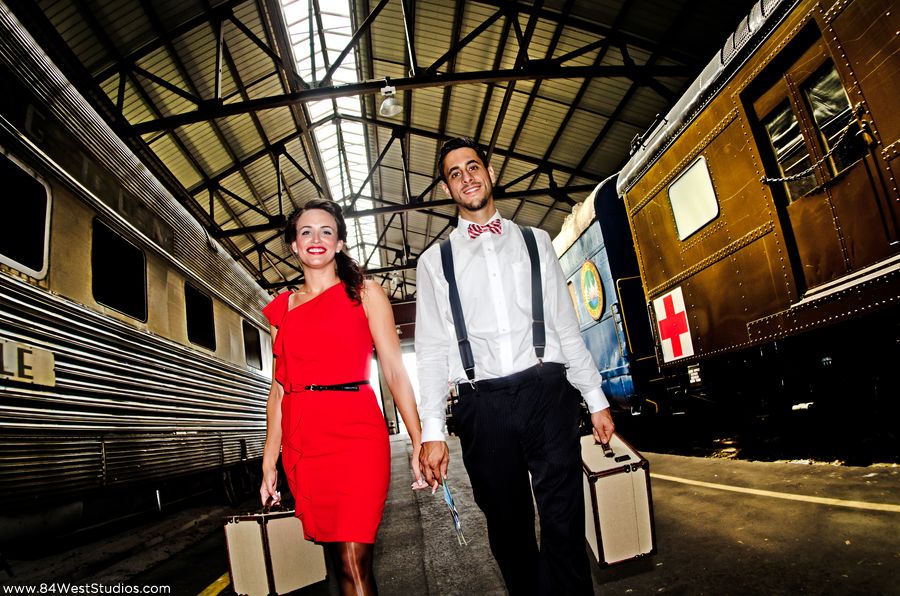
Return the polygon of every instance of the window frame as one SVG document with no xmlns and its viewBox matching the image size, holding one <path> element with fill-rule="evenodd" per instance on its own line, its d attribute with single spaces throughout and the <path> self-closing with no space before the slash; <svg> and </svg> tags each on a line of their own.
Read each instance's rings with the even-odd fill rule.
<svg viewBox="0 0 900 596">
<path fill-rule="evenodd" d="M 675 224 L 676 233 L 680 241 L 685 241 L 718 217 L 721 211 L 711 172 L 705 156 L 701 154 L 678 174 L 676 178 L 667 186 L 666 193 Z M 679 183 L 696 170 L 697 166 L 702 163 L 703 167 L 702 171 L 705 175 L 704 181 L 708 181 L 709 195 L 715 208 L 707 218 L 706 210 L 699 215 L 705 219 L 695 221 L 687 220 L 679 219 L 679 213 L 686 214 L 687 209 L 681 205 L 698 205 L 697 201 L 692 200 L 689 204 L 678 200 L 678 208 L 676 208 L 676 202 L 673 198 L 672 191 Z M 680 220 L 685 224 L 691 223 L 693 226 L 689 231 L 681 232 Z"/>
<path fill-rule="evenodd" d="M 257 370 L 262 370 L 263 361 L 262 360 L 262 342 L 260 330 L 254 325 L 245 319 L 241 319 L 243 345 L 244 347 L 244 358 L 246 365 Z M 256 355 L 258 355 L 258 361 L 251 361 L 250 354 L 248 350 L 248 338 L 247 334 L 248 330 L 252 330 L 254 334 L 256 350 Z"/>
<path fill-rule="evenodd" d="M 148 262 L 145 250 L 121 234 L 97 215 L 91 219 L 91 235 L 90 252 L 91 274 L 90 290 L 92 299 L 98 304 L 142 323 L 146 323 L 149 318 L 149 295 L 148 272 Z M 96 224 L 102 225 L 113 237 L 134 248 L 140 256 L 142 261 L 142 289 L 143 303 L 142 316 L 137 316 L 133 313 L 122 309 L 121 305 L 109 304 L 100 300 L 97 296 L 95 289 L 95 284 L 98 277 L 94 261 L 96 234 Z"/>
<path fill-rule="evenodd" d="M 190 344 L 215 352 L 217 348 L 216 328 L 215 319 L 215 306 L 213 297 L 200 289 L 189 280 L 185 279 L 184 283 L 183 292 L 185 303 L 185 315 L 186 333 L 188 341 Z M 188 288 L 199 296 L 203 297 L 209 301 L 209 321 L 211 325 L 211 331 L 212 345 L 208 345 L 197 340 L 191 336 L 192 320 L 196 323 L 197 319 L 192 317 L 189 311 Z"/>
<path fill-rule="evenodd" d="M 43 234 L 42 261 L 42 268 L 38 271 L 0 252 L 0 263 L 38 280 L 46 279 L 49 269 L 49 250 L 53 196 L 52 188 L 48 182 L 34 170 L 9 153 L 4 147 L 0 146 L 0 153 L 14 165 L 44 188 L 46 199 L 46 208 Z"/>
<path fill-rule="evenodd" d="M 864 158 L 864 155 L 839 170 L 833 156 L 825 157 L 829 151 L 827 139 L 815 118 L 814 108 L 807 93 L 829 68 L 834 71 L 853 114 L 853 103 L 838 64 L 828 51 L 821 46 L 822 33 L 810 26 L 805 35 L 807 39 L 800 46 L 802 50 L 792 55 L 778 75 L 766 79 L 765 87 L 748 102 L 748 111 L 759 125 L 762 137 L 765 141 L 771 162 L 780 176 L 784 177 L 770 136 L 764 124 L 777 109 L 786 102 L 798 124 L 798 129 L 813 170 L 809 175 L 813 181 L 812 187 L 801 194 L 795 194 L 790 191 L 790 184 L 786 182 L 778 183 L 789 204 L 822 190 Z M 860 130 L 858 118 L 855 130 Z M 848 135 L 853 135 L 852 128 Z"/>
</svg>

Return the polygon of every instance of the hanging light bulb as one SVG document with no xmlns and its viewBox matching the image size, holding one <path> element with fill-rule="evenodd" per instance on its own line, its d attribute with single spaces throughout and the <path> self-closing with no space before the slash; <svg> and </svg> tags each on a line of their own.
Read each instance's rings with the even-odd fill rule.
<svg viewBox="0 0 900 596">
<path fill-rule="evenodd" d="M 391 273 L 390 280 L 390 287 L 392 291 L 396 291 L 399 287 L 401 285 L 402 281 L 400 273 L 395 271 Z"/>
<path fill-rule="evenodd" d="M 394 86 L 389 85 L 387 77 L 385 80 L 385 85 L 381 90 L 381 95 L 383 98 L 379 111 L 379 115 L 386 117 L 393 117 L 401 113 L 403 109 L 395 94 L 396 90 Z"/>
</svg>

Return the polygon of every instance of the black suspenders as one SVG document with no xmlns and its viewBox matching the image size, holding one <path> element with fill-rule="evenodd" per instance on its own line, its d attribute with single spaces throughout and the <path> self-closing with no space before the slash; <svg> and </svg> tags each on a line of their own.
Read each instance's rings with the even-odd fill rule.
<svg viewBox="0 0 900 596">
<path fill-rule="evenodd" d="M 467 333 L 455 275 L 450 240 L 446 239 L 440 243 L 440 247 L 444 276 L 448 283 L 451 313 L 456 333 L 462 364 L 467 377 L 471 382 L 475 377 L 474 371 L 475 367 L 474 359 Z M 519 226 L 525 242 L 531 265 L 532 325 L 534 350 L 539 361 L 543 360 L 546 342 L 543 309 L 543 302 L 539 255 L 533 231 L 530 227 Z"/>
</svg>

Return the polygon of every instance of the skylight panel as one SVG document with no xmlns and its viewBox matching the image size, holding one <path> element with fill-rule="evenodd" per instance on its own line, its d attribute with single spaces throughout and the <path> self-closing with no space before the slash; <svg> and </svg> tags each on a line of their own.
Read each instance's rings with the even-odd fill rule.
<svg viewBox="0 0 900 596">
<path fill-rule="evenodd" d="M 298 73 L 313 85 L 322 80 L 330 67 L 349 42 L 353 33 L 348 0 L 319 0 L 320 19 L 309 13 L 313 3 L 309 0 L 282 0 L 282 7 Z M 360 188 L 370 168 L 363 124 L 337 119 L 315 127 L 314 138 L 325 169 L 327 184 L 333 198 L 346 208 L 355 194 L 372 196 L 371 182 Z M 377 242 L 378 234 L 374 217 L 348 219 L 348 243 L 351 253 L 358 262 L 363 263 Z M 311 120 L 316 123 L 340 115 L 360 116 L 362 112 L 361 97 L 343 97 L 335 99 L 306 103 Z M 358 81 L 355 50 L 348 53 L 333 73 L 329 85 L 339 85 Z M 360 210 L 374 208 L 372 200 L 359 199 L 354 207 Z M 368 263 L 369 268 L 381 267 L 380 251 L 376 251 Z"/>
</svg>

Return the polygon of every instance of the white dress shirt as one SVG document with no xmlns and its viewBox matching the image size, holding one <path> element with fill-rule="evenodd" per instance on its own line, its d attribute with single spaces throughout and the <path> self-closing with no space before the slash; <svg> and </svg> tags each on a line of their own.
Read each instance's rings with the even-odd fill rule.
<svg viewBox="0 0 900 596">
<path fill-rule="evenodd" d="M 486 231 L 474 239 L 468 237 L 468 226 L 473 223 L 460 218 L 458 226 L 450 235 L 456 279 L 466 326 L 474 357 L 476 380 L 505 377 L 538 364 L 532 340 L 531 265 L 522 233 L 514 222 L 502 218 L 502 234 Z M 467 381 L 461 361 L 450 307 L 449 287 L 444 276 L 439 245 L 433 245 L 418 259 L 417 273 L 415 346 L 420 393 L 419 410 L 423 426 L 422 441 L 445 440 L 445 409 L 449 390 L 453 383 Z M 592 413 L 610 406 L 601 388 L 602 379 L 584 343 L 563 275 L 548 234 L 535 228 L 541 270 L 546 334 L 544 361 L 565 364 L 568 381 L 580 391 Z M 500 219 L 498 212 L 491 219 Z"/>
</svg>

